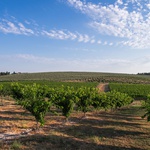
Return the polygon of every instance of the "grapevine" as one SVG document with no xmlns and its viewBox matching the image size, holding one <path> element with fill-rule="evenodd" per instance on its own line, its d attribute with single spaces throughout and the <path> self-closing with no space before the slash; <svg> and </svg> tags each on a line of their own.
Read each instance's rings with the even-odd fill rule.
<svg viewBox="0 0 150 150">
<path fill-rule="evenodd" d="M 150 95 L 148 95 L 147 98 L 148 99 L 144 102 L 142 107 L 146 110 L 146 113 L 141 117 L 143 118 L 147 117 L 147 121 L 150 121 Z"/>
<path fill-rule="evenodd" d="M 40 86 L 35 84 L 31 85 L 24 85 L 16 83 L 15 83 L 11 85 L 12 89 L 12 92 L 13 98 L 17 100 L 17 103 L 21 105 L 22 106 L 32 114 L 35 118 L 37 122 L 38 125 L 38 121 L 42 127 L 43 126 L 45 121 L 44 122 L 44 118 L 49 109 L 51 105 L 51 102 L 45 100 L 45 96 L 46 94 L 44 88 Z"/>
</svg>

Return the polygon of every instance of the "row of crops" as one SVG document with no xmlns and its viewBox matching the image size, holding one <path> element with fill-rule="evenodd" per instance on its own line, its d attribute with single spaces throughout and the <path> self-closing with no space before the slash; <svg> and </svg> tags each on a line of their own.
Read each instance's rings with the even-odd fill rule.
<svg viewBox="0 0 150 150">
<path fill-rule="evenodd" d="M 82 86 L 87 87 L 95 87 L 99 84 L 96 82 L 63 82 L 47 81 L 43 81 L 37 80 L 39 81 L 20 81 L 17 83 L 25 85 L 30 85 L 37 84 L 41 86 L 48 86 L 50 88 L 55 88 L 63 86 L 71 86 L 75 88 L 76 89 Z M 11 94 L 11 88 L 10 88 L 12 83 L 16 83 L 15 82 L 11 82 L 7 81 L 8 82 L 0 82 L 0 87 L 3 86 L 3 88 L 0 92 L 0 95 L 6 96 Z"/>
<path fill-rule="evenodd" d="M 109 83 L 110 92 L 111 91 L 117 91 L 119 92 L 128 94 L 130 96 L 135 99 L 138 98 L 142 99 L 146 99 L 148 94 L 150 94 L 150 84 L 138 84 L 120 83 Z M 35 83 L 41 86 L 45 86 L 45 85 L 49 87 L 50 88 L 57 88 L 63 86 L 70 86 L 76 89 L 78 89 L 80 87 L 87 87 L 91 88 L 93 87 L 97 87 L 99 83 L 97 82 L 61 82 L 39 81 L 19 81 L 18 83 L 25 85 L 33 85 Z M 9 95 L 10 89 L 10 87 L 13 82 L 1 82 L 0 85 L 3 85 L 3 95 Z"/>
<path fill-rule="evenodd" d="M 118 92 L 125 93 L 135 99 L 143 99 L 144 101 L 142 105 L 143 109 L 145 109 L 146 113 L 143 116 L 143 118 L 147 117 L 147 120 L 150 121 L 150 84 L 123 84 L 115 83 L 111 83 L 109 84 L 110 90 L 114 90 Z"/>
<path fill-rule="evenodd" d="M 136 98 L 141 99 L 145 99 L 148 97 L 146 96 L 150 94 L 150 84 L 129 84 L 123 83 L 125 84 L 119 83 L 111 83 L 109 84 L 110 90 L 114 90 L 122 93 L 126 93 L 127 94 L 135 99 Z"/>
<path fill-rule="evenodd" d="M 26 82 L 17 83 L 17 82 L 12 83 L 8 82 L 3 82 L 3 84 L 0 84 L 0 96 L 6 96 L 8 95 L 14 98 L 19 105 L 26 109 L 34 116 L 36 121 L 43 125 L 44 123 L 44 117 L 48 111 L 56 111 L 61 110 L 62 114 L 67 120 L 73 111 L 82 111 L 86 116 L 86 112 L 90 110 L 97 110 L 101 109 L 105 110 L 110 109 L 116 109 L 129 104 L 136 98 L 141 98 L 146 100 L 143 106 L 145 108 L 146 112 L 144 116 L 150 121 L 150 85 L 140 84 L 127 84 L 111 83 L 109 84 L 110 88 L 110 92 L 104 93 L 99 93 L 97 87 L 96 89 L 97 83 L 77 83 L 69 82 L 71 83 L 63 82 L 41 82 L 35 83 L 26 81 Z"/>
<path fill-rule="evenodd" d="M 8 75 L 0 76 L 0 81 L 12 81 L 16 82 L 25 81 L 36 81 L 34 80 L 43 81 L 72 81 L 93 82 L 107 82 L 128 83 L 137 83 L 135 84 L 141 83 L 146 84 L 150 84 L 150 78 L 149 76 L 128 74 L 109 73 L 91 72 L 45 72 L 41 73 L 24 73 L 12 74 Z"/>
<path fill-rule="evenodd" d="M 71 86 L 64 86 L 56 87 L 52 88 L 45 85 L 42 86 L 38 84 L 31 84 L 33 85 L 27 84 L 13 83 L 9 86 L 10 88 L 10 96 L 11 96 L 15 99 L 17 103 L 27 110 L 34 116 L 36 121 L 42 125 L 44 125 L 44 118 L 47 113 L 48 112 L 52 111 L 52 112 L 56 111 L 61 110 L 63 117 L 64 115 L 67 121 L 73 111 L 82 111 L 85 116 L 87 111 L 91 110 L 97 110 L 101 109 L 105 110 L 110 109 L 116 109 L 129 104 L 134 100 L 131 97 L 126 94 L 114 91 L 109 92 L 105 93 L 99 93 L 97 88 L 89 87 L 83 87 L 75 88 Z M 4 91 L 4 86 L 1 86 L 0 91 Z"/>
</svg>

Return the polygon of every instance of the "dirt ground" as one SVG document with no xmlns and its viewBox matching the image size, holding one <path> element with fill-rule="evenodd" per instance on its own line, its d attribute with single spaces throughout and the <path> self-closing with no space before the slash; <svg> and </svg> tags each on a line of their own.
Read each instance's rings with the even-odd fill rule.
<svg viewBox="0 0 150 150">
<path fill-rule="evenodd" d="M 100 92 L 106 92 L 110 91 L 109 86 L 109 84 L 107 83 L 101 83 L 96 87 L 98 88 Z"/>
<path fill-rule="evenodd" d="M 143 114 L 143 111 L 139 109 L 140 101 L 136 101 L 130 106 L 114 112 L 109 111 L 91 112 L 87 112 L 87 118 L 82 119 L 83 114 L 80 112 L 73 112 L 69 119 L 69 123 L 65 124 L 65 118 L 61 114 L 55 115 L 51 113 L 48 113 L 45 118 L 46 122 L 44 126 L 40 130 L 36 131 L 32 130 L 36 124 L 34 117 L 29 113 L 24 110 L 19 106 L 15 104 L 14 100 L 3 100 L 3 105 L 0 106 L 0 150 L 20 149 L 21 150 L 150 150 L 150 124 L 145 119 L 141 119 L 141 114 Z"/>
</svg>

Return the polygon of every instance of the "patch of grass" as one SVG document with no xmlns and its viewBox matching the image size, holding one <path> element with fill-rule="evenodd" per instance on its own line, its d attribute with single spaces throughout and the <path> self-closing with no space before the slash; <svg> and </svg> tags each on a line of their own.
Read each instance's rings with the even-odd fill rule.
<svg viewBox="0 0 150 150">
<path fill-rule="evenodd" d="M 137 116 L 142 116 L 144 114 L 145 110 L 143 109 L 142 109 L 141 105 L 143 102 L 143 100 L 135 100 L 131 105 L 131 106 L 123 108 L 124 109 L 119 109 L 121 110 L 117 113 L 122 114 L 126 115 L 124 114 L 128 115 Z"/>
<path fill-rule="evenodd" d="M 100 136 L 94 136 L 90 138 L 91 142 L 96 144 L 100 144 L 105 138 Z"/>
<path fill-rule="evenodd" d="M 13 150 L 20 150 L 22 146 L 22 144 L 18 141 L 16 140 L 12 143 L 11 148 Z"/>
</svg>

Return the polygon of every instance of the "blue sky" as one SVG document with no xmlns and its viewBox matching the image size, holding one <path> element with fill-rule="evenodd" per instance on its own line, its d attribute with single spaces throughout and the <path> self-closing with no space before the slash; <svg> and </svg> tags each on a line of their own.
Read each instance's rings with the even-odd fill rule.
<svg viewBox="0 0 150 150">
<path fill-rule="evenodd" d="M 148 0 L 100 0 L 0 0 L 0 71 L 21 72 L 38 72 L 61 71 L 80 71 L 127 73 L 150 72 L 150 1 Z"/>
</svg>

